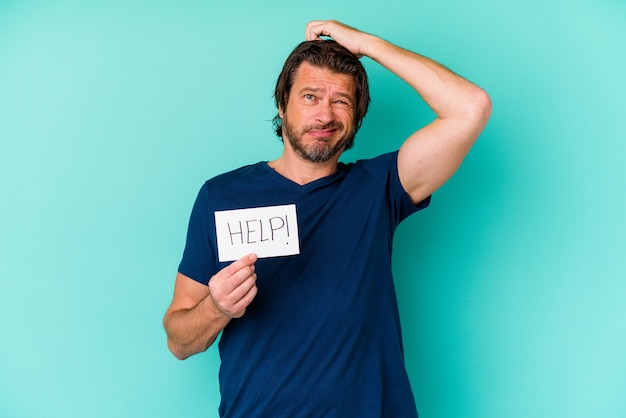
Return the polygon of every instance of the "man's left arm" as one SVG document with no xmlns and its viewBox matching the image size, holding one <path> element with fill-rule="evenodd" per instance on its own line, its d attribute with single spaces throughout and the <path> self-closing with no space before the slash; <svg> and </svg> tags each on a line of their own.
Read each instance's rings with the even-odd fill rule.
<svg viewBox="0 0 626 418">
<path fill-rule="evenodd" d="M 426 126 L 413 133 L 401 146 L 398 157 L 398 168 L 400 181 L 414 203 L 420 202 L 430 195 L 451 177 L 458 168 L 485 126 L 491 113 L 491 101 L 487 93 L 482 89 L 454 73 L 433 60 L 401 48 L 373 35 L 368 34 L 335 21 L 315 21 L 308 24 L 306 30 L 306 40 L 318 39 L 322 36 L 329 36 L 358 56 L 367 56 L 391 71 L 413 87 L 436 114 L 436 119 Z"/>
</svg>

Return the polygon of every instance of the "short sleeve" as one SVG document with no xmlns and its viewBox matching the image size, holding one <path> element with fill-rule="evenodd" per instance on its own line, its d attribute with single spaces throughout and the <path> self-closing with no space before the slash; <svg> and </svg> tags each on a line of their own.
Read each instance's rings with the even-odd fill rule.
<svg viewBox="0 0 626 418">
<path fill-rule="evenodd" d="M 370 160 L 362 160 L 361 162 L 371 175 L 383 182 L 387 190 L 390 208 L 390 212 L 393 217 L 393 223 L 396 225 L 412 214 L 429 206 L 432 197 L 430 196 L 417 204 L 413 204 L 412 199 L 403 187 L 399 178 L 397 161 L 398 151 L 381 155 Z"/>
<path fill-rule="evenodd" d="M 200 283 L 207 285 L 210 278 L 215 274 L 216 258 L 216 252 L 214 248 L 215 238 L 215 229 L 214 225 L 213 212 L 210 208 L 209 196 L 207 183 L 205 183 L 200 190 L 193 207 L 189 222 L 185 247 L 182 259 L 178 269 L 179 273 L 183 274 Z"/>
</svg>

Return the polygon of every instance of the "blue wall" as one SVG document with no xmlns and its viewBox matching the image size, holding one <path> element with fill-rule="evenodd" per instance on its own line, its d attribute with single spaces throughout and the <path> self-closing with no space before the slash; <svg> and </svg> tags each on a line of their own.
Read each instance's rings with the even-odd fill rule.
<svg viewBox="0 0 626 418">
<path fill-rule="evenodd" d="M 423 417 L 626 417 L 626 220 L 626 117 L 626 3 L 617 0 L 421 1 L 396 0 L 299 3 L 285 0 L 265 2 L 135 1 L 104 2 L 0 0 L 0 299 L 0 417 L 199 417 L 216 416 L 218 355 L 215 349 L 180 363 L 167 352 L 161 318 L 170 301 L 176 269 L 183 247 L 187 219 L 198 188 L 206 178 L 243 164 L 275 158 L 282 150 L 268 123 L 274 114 L 271 92 L 283 59 L 303 36 L 304 24 L 310 19 L 335 18 L 432 57 L 484 87 L 493 96 L 493 118 L 458 174 L 434 196 L 432 207 L 403 223 L 397 234 L 394 259 L 409 371 L 420 411 Z M 395 149 L 408 134 L 433 116 L 402 82 L 367 60 L 374 102 L 355 145 L 344 157 L 351 160 Z"/>
</svg>

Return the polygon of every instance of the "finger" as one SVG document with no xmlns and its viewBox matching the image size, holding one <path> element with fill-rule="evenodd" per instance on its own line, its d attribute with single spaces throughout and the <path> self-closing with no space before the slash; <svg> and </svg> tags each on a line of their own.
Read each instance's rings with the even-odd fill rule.
<svg viewBox="0 0 626 418">
<path fill-rule="evenodd" d="M 215 294 L 210 294 L 216 306 L 221 312 L 230 317 L 240 317 L 256 295 L 257 291 L 256 282 L 256 276 L 255 273 L 229 294 L 221 297 Z"/>
<path fill-rule="evenodd" d="M 257 259 L 256 254 L 249 254 L 232 263 L 218 272 L 209 282 L 210 291 L 216 300 L 222 301 L 238 286 L 251 275 L 254 274 L 255 268 L 254 263 Z"/>
<path fill-rule="evenodd" d="M 223 273 L 229 276 L 236 274 L 240 270 L 244 268 L 252 265 L 256 262 L 258 257 L 254 253 L 248 254 L 235 261 L 220 271 L 218 274 Z"/>
<path fill-rule="evenodd" d="M 247 280 L 254 275 L 256 269 L 254 265 L 246 266 L 241 269 L 234 274 L 224 280 L 225 285 L 228 289 L 227 293 L 231 293 L 235 289 L 243 284 Z"/>
<path fill-rule="evenodd" d="M 252 274 L 245 279 L 238 287 L 231 289 L 227 288 L 227 286 L 218 286 L 214 289 L 212 289 L 210 295 L 217 309 L 228 316 L 233 317 L 235 313 L 246 307 L 249 304 L 256 293 L 256 282 L 256 274 Z"/>
<path fill-rule="evenodd" d="M 226 295 L 230 303 L 234 304 L 238 302 L 248 293 L 251 288 L 256 286 L 256 281 L 257 277 L 255 273 L 251 273 L 251 274 L 244 278 L 235 286 L 231 288 L 229 293 Z"/>
<path fill-rule="evenodd" d="M 249 306 L 254 299 L 258 291 L 257 287 L 253 286 L 248 292 L 237 304 L 232 315 L 233 318 L 239 318 L 244 315 L 248 306 Z"/>
<path fill-rule="evenodd" d="M 323 36 L 330 36 L 330 33 L 326 31 L 327 25 L 327 21 L 321 21 L 313 21 L 309 22 L 306 26 L 305 33 L 305 39 L 308 41 L 315 40 L 319 40 Z"/>
<path fill-rule="evenodd" d="M 231 316 L 235 317 L 239 317 L 243 315 L 248 306 L 252 303 L 257 294 L 258 290 L 257 285 L 253 284 L 238 300 L 231 305 Z"/>
</svg>

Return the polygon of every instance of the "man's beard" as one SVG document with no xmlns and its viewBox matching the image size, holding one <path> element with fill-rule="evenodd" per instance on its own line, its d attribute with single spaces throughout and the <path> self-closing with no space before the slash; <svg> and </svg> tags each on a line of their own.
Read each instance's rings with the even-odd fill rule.
<svg viewBox="0 0 626 418">
<path fill-rule="evenodd" d="M 312 130 L 336 129 L 341 132 L 345 127 L 339 122 L 334 122 L 324 125 L 312 125 L 306 126 L 299 132 L 295 132 L 294 128 L 289 123 L 285 115 L 282 122 L 282 129 L 290 144 L 294 151 L 302 158 L 308 161 L 316 163 L 326 162 L 330 160 L 345 149 L 346 145 L 351 142 L 354 134 L 349 132 L 340 137 L 334 146 L 330 145 L 327 139 L 323 138 L 318 139 L 313 143 L 309 145 L 304 145 L 302 139 L 305 134 Z"/>
</svg>

